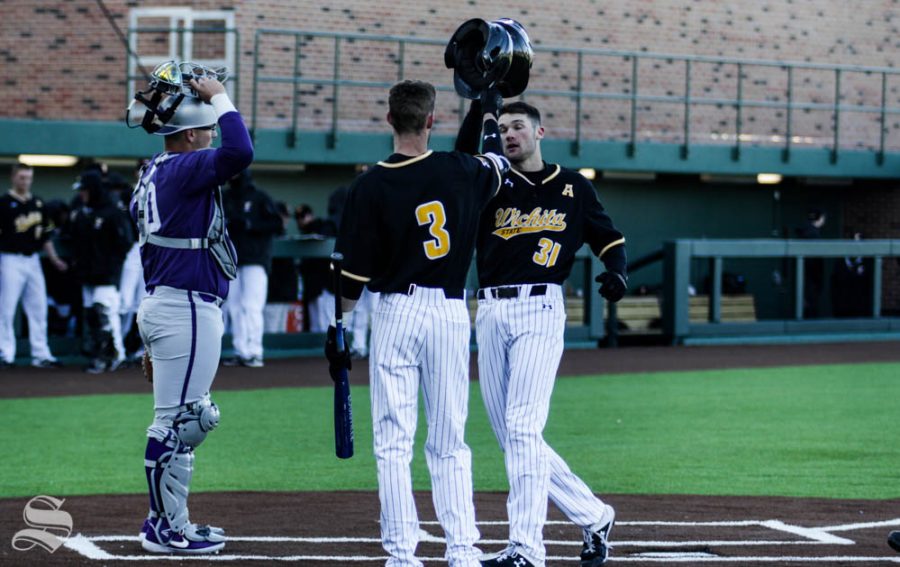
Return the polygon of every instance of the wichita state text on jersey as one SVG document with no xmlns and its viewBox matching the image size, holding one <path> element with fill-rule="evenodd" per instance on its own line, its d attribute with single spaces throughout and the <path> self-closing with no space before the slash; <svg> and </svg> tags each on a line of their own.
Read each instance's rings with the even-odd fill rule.
<svg viewBox="0 0 900 567">
<path fill-rule="evenodd" d="M 49 228 L 42 200 L 33 196 L 25 202 L 10 193 L 0 197 L 0 252 L 18 254 L 32 254 L 40 250 L 43 244 L 49 236 Z"/>
<path fill-rule="evenodd" d="M 568 277 L 577 252 L 586 241 L 596 255 L 601 256 L 613 247 L 624 244 L 624 239 L 604 211 L 591 184 L 579 173 L 551 164 L 545 164 L 543 171 L 526 173 L 510 170 L 505 177 L 501 190 L 489 203 L 482 214 L 478 236 L 477 259 L 480 287 L 487 287 L 533 283 L 549 283 L 560 284 Z"/>
<path fill-rule="evenodd" d="M 364 283 L 373 292 L 406 293 L 410 285 L 457 290 L 463 289 L 475 241 L 479 213 L 497 189 L 502 177 L 497 166 L 460 152 L 429 152 L 413 158 L 396 153 L 357 178 L 351 186 L 335 250 L 344 254 L 344 276 Z"/>
</svg>

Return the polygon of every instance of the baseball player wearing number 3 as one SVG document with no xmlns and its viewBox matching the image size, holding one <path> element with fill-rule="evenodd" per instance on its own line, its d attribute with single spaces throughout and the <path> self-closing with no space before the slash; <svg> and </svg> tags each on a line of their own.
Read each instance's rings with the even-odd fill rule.
<svg viewBox="0 0 900 567">
<path fill-rule="evenodd" d="M 542 538 L 548 497 L 585 533 L 581 557 L 582 567 L 596 567 L 607 562 L 608 538 L 615 516 L 613 508 L 602 502 L 543 439 L 553 385 L 564 346 L 565 304 L 561 286 L 571 271 L 575 254 L 586 241 L 608 269 L 598 279 L 602 285 L 600 292 L 608 301 L 619 301 L 626 289 L 626 261 L 624 239 L 601 206 L 591 184 L 579 173 L 542 161 L 540 144 L 544 131 L 538 109 L 519 101 L 502 108 L 499 120 L 504 153 L 512 165 L 497 196 L 485 208 L 478 232 L 477 259 L 479 282 L 476 328 L 480 387 L 490 421 L 504 454 L 510 488 L 507 506 L 510 524 L 508 548 L 482 562 L 486 566 L 513 565 L 520 567 L 545 564 L 545 550 Z M 476 111 L 467 116 L 456 145 L 459 149 L 473 150 Z"/>
<path fill-rule="evenodd" d="M 447 538 L 446 557 L 451 567 L 478 567 L 480 552 L 473 546 L 480 536 L 475 524 L 471 470 L 471 453 L 464 440 L 469 388 L 468 371 L 470 326 L 464 291 L 465 279 L 474 248 L 479 216 L 485 204 L 496 192 L 509 163 L 501 154 L 496 122 L 497 102 L 485 101 L 484 130 L 493 134 L 480 157 L 454 152 L 436 152 L 427 149 L 434 113 L 435 87 L 420 81 L 403 81 L 390 89 L 388 121 L 394 129 L 394 154 L 358 177 L 350 189 L 334 251 L 344 254 L 342 275 L 344 312 L 350 312 L 364 285 L 381 296 L 373 316 L 372 345 L 370 356 L 371 402 L 381 510 L 381 535 L 389 566 L 422 566 L 415 554 L 419 533 L 410 468 L 416 424 L 419 388 L 423 393 L 428 430 L 424 451 L 432 482 L 434 506 Z M 346 364 L 349 352 L 337 352 L 335 328 L 331 326 L 325 351 L 329 361 Z"/>
</svg>

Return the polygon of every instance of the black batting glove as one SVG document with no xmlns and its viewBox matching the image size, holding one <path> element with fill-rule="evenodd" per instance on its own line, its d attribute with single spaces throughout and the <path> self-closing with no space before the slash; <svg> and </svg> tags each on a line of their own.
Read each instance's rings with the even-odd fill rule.
<svg viewBox="0 0 900 567">
<path fill-rule="evenodd" d="M 596 282 L 600 283 L 599 294 L 608 301 L 613 303 L 622 299 L 627 289 L 627 277 L 619 272 L 611 271 L 606 271 L 595 278 Z"/>
<path fill-rule="evenodd" d="M 498 89 L 492 86 L 484 90 L 481 95 L 480 100 L 482 112 L 484 114 L 491 114 L 498 118 L 499 112 L 503 105 L 503 99 Z"/>
<path fill-rule="evenodd" d="M 340 370 L 344 369 L 351 370 L 352 365 L 349 347 L 346 337 L 346 331 L 344 331 L 344 347 L 343 351 L 338 351 L 337 342 L 337 331 L 335 326 L 329 326 L 326 335 L 325 350 L 324 348 L 326 358 L 329 362 L 329 372 L 333 380 L 338 381 Z"/>
</svg>

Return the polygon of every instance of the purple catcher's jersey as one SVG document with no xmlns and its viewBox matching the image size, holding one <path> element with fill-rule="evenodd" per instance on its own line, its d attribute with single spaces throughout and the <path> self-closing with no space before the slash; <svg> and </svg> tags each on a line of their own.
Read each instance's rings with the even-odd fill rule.
<svg viewBox="0 0 900 567">
<path fill-rule="evenodd" d="M 158 236 L 181 239 L 205 239 L 214 214 L 216 196 L 219 186 L 251 164 L 253 151 L 249 135 L 238 112 L 229 112 L 220 117 L 219 122 L 222 134 L 222 147 L 215 149 L 208 149 L 183 153 L 168 153 L 156 156 L 144 170 L 139 185 L 146 184 L 148 195 L 145 221 L 147 232 Z M 228 295 L 229 282 L 208 249 L 183 249 L 163 247 L 146 242 L 141 248 L 141 258 L 148 292 L 159 286 L 209 293 L 224 299 Z M 131 215 L 138 222 L 136 190 L 130 205 Z M 232 246 L 226 232 L 225 238 L 228 246 Z"/>
</svg>

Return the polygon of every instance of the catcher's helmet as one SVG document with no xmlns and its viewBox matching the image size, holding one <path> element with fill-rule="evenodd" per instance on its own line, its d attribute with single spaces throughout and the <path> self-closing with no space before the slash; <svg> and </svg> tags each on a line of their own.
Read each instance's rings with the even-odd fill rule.
<svg viewBox="0 0 900 567">
<path fill-rule="evenodd" d="M 213 69 L 198 63 L 188 62 L 167 61 L 157 66 L 152 72 L 148 90 L 137 93 L 126 111 L 126 123 L 129 128 L 143 127 L 148 133 L 164 136 L 188 129 L 215 125 L 217 121 L 216 113 L 211 105 L 202 101 L 191 87 L 189 83 L 191 79 L 214 78 L 223 82 L 227 79 L 227 72 L 223 69 Z"/>
<path fill-rule="evenodd" d="M 529 38 L 523 27 L 516 21 L 506 18 L 490 22 L 479 19 L 472 19 L 465 22 L 456 30 L 446 48 L 444 56 L 446 67 L 454 69 L 454 85 L 458 95 L 475 100 L 486 89 L 493 85 L 497 86 L 502 96 L 511 97 L 521 94 L 527 85 L 533 54 Z"/>
</svg>

